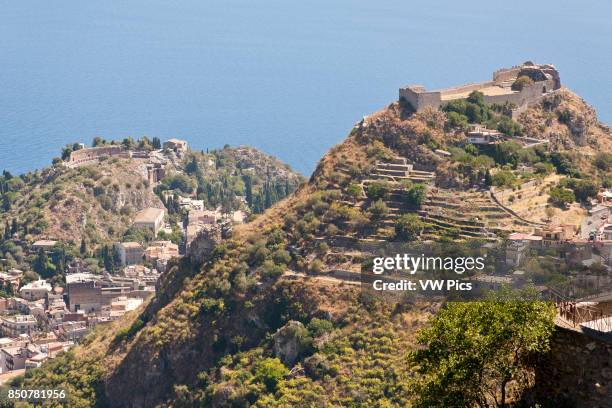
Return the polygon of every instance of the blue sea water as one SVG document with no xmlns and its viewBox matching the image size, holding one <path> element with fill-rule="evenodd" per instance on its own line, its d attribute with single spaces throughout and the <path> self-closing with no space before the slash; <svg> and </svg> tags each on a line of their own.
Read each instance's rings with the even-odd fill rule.
<svg viewBox="0 0 612 408">
<path fill-rule="evenodd" d="M 499 2 L 487 0 L 464 1 L 420 0 L 313 0 L 305 1 L 269 0 L 170 0 L 90 1 L 0 0 L 0 167 L 17 173 L 46 166 L 65 143 L 79 141 L 89 143 L 94 136 L 109 138 L 149 136 L 185 138 L 197 150 L 248 143 L 276 156 L 308 175 L 328 148 L 341 141 L 360 118 L 396 99 L 398 86 L 418 82 L 430 88 L 488 79 L 494 69 L 530 60 L 556 64 L 565 85 L 576 91 L 598 110 L 601 120 L 612 123 L 612 51 L 612 2 L 601 0 L 585 2 L 558 0 Z"/>
</svg>

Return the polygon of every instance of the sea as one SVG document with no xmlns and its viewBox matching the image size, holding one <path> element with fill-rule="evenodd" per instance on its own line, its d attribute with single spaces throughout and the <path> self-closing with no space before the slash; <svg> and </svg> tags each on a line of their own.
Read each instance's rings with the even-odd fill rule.
<svg viewBox="0 0 612 408">
<path fill-rule="evenodd" d="M 362 117 L 397 100 L 399 86 L 419 83 L 430 89 L 490 79 L 494 70 L 529 60 L 554 64 L 560 70 L 562 82 L 595 106 L 602 121 L 612 124 L 612 4 L 609 0 L 471 1 L 433 0 L 304 0 L 115 0 L 93 1 L 71 0 L 0 0 L 0 169 L 20 173 L 47 166 L 66 143 L 81 142 L 89 144 L 95 136 L 111 139 L 142 136 L 186 139 L 192 148 L 204 150 L 230 145 L 252 145 L 283 160 L 305 175 L 310 174 L 325 151 L 342 140 Z"/>
</svg>

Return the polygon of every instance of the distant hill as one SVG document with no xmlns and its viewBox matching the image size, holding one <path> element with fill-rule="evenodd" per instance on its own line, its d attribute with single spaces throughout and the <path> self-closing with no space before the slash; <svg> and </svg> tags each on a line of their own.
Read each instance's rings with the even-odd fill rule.
<svg viewBox="0 0 612 408">
<path fill-rule="evenodd" d="M 181 195 L 204 199 L 209 209 L 227 204 L 227 210 L 242 208 L 251 212 L 239 198 L 246 195 L 245 177 L 249 179 L 250 194 L 260 212 L 296 189 L 303 178 L 280 161 L 253 148 L 243 147 L 233 148 L 229 147 L 208 154 L 188 150 L 181 159 L 171 151 L 166 153 L 165 177 L 156 185 L 149 180 L 147 169 L 150 161 L 145 154 L 137 154 L 130 158 L 122 156 L 105 157 L 75 166 L 65 165 L 58 159 L 51 167 L 21 175 L 12 175 L 6 172 L 0 178 L 0 227 L 1 235 L 0 254 L 5 260 L 3 268 L 15 267 L 25 270 L 32 268 L 28 256 L 31 244 L 40 239 L 56 240 L 78 251 L 83 242 L 92 257 L 97 248 L 122 240 L 138 212 L 148 207 L 165 208 L 160 191 L 169 188 L 171 183 L 188 179 L 186 191 L 176 190 Z M 195 169 L 193 159 L 197 157 Z M 69 150 L 64 156 L 69 157 Z"/>
</svg>

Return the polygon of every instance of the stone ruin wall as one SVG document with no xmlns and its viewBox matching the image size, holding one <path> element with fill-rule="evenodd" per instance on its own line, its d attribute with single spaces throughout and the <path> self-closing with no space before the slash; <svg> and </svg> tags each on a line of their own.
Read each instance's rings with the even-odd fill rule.
<svg viewBox="0 0 612 408">
<path fill-rule="evenodd" d="M 76 164 L 93 160 L 96 160 L 102 157 L 124 155 L 128 156 L 129 152 L 125 151 L 122 146 L 115 145 L 113 146 L 97 147 L 89 148 L 85 148 L 81 149 L 71 152 L 70 157 L 70 164 Z"/>
<path fill-rule="evenodd" d="M 450 96 L 479 90 L 490 86 L 494 86 L 496 82 L 485 82 L 481 83 L 473 83 L 455 87 L 447 88 L 442 91 L 441 94 L 446 96 Z"/>
<path fill-rule="evenodd" d="M 523 66 L 516 66 L 506 69 L 502 69 L 498 70 L 493 73 L 493 82 L 504 82 L 512 80 L 516 78 L 521 70 Z"/>
<path fill-rule="evenodd" d="M 436 109 L 441 106 L 441 93 L 438 91 L 425 91 L 425 88 L 421 86 L 410 86 L 408 87 L 400 88 L 399 95 L 401 99 L 405 99 L 418 113 L 428 107 Z"/>
<path fill-rule="evenodd" d="M 535 387 L 526 395 L 527 402 L 541 401 L 545 400 L 563 407 L 589 408 L 598 407 L 610 407 L 612 399 L 612 343 L 602 340 L 598 340 L 571 330 L 557 328 L 551 342 L 551 350 L 537 366 L 535 373 Z"/>
</svg>

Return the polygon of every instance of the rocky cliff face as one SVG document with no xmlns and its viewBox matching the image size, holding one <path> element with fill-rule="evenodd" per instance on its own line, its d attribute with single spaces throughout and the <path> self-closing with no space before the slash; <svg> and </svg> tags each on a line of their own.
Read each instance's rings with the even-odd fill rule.
<svg viewBox="0 0 612 408">
<path fill-rule="evenodd" d="M 556 150 L 571 150 L 577 147 L 581 148 L 586 152 L 608 151 L 612 150 L 611 133 L 609 127 L 602 124 L 598 121 L 596 111 L 578 96 L 566 89 L 562 89 L 547 96 L 539 103 L 522 114 L 519 120 L 524 127 L 527 136 L 542 139 L 550 139 L 552 148 Z"/>
</svg>

